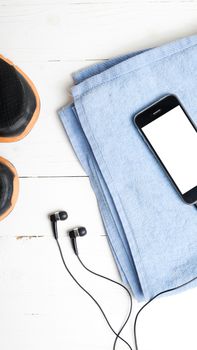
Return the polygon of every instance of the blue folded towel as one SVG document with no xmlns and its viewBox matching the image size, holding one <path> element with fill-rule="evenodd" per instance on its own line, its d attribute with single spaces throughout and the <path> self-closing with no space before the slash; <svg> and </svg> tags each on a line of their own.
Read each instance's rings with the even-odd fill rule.
<svg viewBox="0 0 197 350">
<path fill-rule="evenodd" d="M 197 123 L 197 34 L 156 48 L 125 55 L 99 64 L 73 74 L 75 84 L 72 90 L 73 104 L 62 108 L 59 112 L 60 117 L 76 153 L 82 165 L 89 177 L 97 198 L 101 214 L 116 262 L 124 282 L 129 284 L 137 300 L 147 300 L 160 292 L 177 286 L 197 276 L 197 212 L 196 208 L 183 203 L 161 167 L 156 160 L 142 139 L 133 123 L 133 119 L 136 113 L 167 94 L 176 94 L 195 123 Z M 189 286 L 197 284 L 193 281 Z"/>
</svg>

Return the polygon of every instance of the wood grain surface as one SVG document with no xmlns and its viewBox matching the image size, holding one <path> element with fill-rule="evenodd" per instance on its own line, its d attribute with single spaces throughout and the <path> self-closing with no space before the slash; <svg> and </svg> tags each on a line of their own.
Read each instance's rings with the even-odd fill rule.
<svg viewBox="0 0 197 350">
<path fill-rule="evenodd" d="M 35 83 L 41 98 L 41 111 L 39 119 L 31 133 L 23 140 L 17 143 L 0 145 L 0 155 L 10 160 L 17 168 L 20 178 L 20 195 L 15 210 L 0 225 L 0 350 L 55 350 L 105 350 L 112 349 L 114 337 L 95 305 L 77 288 L 64 269 L 59 256 L 56 244 L 52 236 L 48 214 L 54 211 L 63 209 L 68 211 L 69 217 L 67 221 L 59 224 L 61 242 L 68 266 L 79 279 L 101 302 L 117 332 L 121 326 L 128 312 L 128 298 L 121 289 L 88 274 L 79 265 L 74 255 L 66 231 L 75 225 L 85 225 L 89 234 L 78 242 L 82 259 L 89 267 L 120 281 L 119 275 L 112 257 L 100 216 L 95 196 L 89 182 L 72 149 L 57 115 L 57 109 L 70 101 L 71 72 L 112 56 L 147 47 L 152 47 L 183 36 L 193 34 L 197 31 L 197 1 L 167 0 L 122 0 L 56 0 L 0 0 L 0 52 L 23 69 Z M 195 289 L 179 295 L 155 301 L 139 319 L 139 350 L 181 350 L 197 348 L 196 331 L 196 323 L 197 293 Z M 124 333 L 127 340 L 133 345 L 132 320 Z M 128 347 L 118 341 L 117 350 L 123 350 Z M 141 306 L 134 301 L 134 313 Z"/>
</svg>

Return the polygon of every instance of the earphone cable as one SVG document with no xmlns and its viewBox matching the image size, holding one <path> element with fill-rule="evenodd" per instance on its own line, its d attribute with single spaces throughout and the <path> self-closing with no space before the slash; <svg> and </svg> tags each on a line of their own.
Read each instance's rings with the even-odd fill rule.
<svg viewBox="0 0 197 350">
<path fill-rule="evenodd" d="M 175 287 L 161 292 L 157 294 L 153 297 L 140 308 L 135 317 L 134 324 L 134 334 L 135 350 L 139 350 L 138 346 L 137 337 L 137 323 L 139 316 L 144 309 L 154 300 L 158 297 L 162 295 L 179 289 L 182 288 L 190 283 L 191 283 L 197 279 L 197 276 L 190 280 L 180 285 Z"/>
<path fill-rule="evenodd" d="M 129 320 L 132 312 L 132 296 L 128 288 L 122 284 L 110 278 L 95 272 L 88 268 L 83 262 L 79 256 L 80 255 L 76 255 L 80 263 L 83 267 L 86 270 L 92 274 L 99 277 L 111 282 L 121 287 L 128 293 L 130 301 L 130 306 L 128 315 L 126 319 L 121 328 L 117 334 L 113 345 L 113 350 L 115 350 L 117 341 L 119 337 L 119 336 L 125 327 Z"/>
<path fill-rule="evenodd" d="M 121 329 L 117 334 L 111 325 L 105 313 L 100 305 L 94 297 L 80 284 L 69 269 L 65 261 L 63 254 L 58 238 L 56 238 L 56 242 L 59 250 L 62 261 L 65 268 L 70 276 L 79 287 L 93 300 L 100 310 L 108 325 L 111 330 L 116 336 L 117 340 L 118 338 L 121 340 L 128 346 L 130 350 L 132 350 L 132 349 L 128 342 L 119 335 Z"/>
</svg>

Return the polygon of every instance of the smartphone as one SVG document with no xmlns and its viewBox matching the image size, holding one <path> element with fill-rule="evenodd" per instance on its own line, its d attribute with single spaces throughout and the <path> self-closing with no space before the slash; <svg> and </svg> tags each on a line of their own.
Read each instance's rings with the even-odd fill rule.
<svg viewBox="0 0 197 350">
<path fill-rule="evenodd" d="M 135 116 L 134 121 L 143 138 L 167 174 L 176 189 L 186 204 L 193 204 L 197 203 L 197 129 L 195 125 L 188 115 L 183 106 L 175 95 L 168 95 L 158 101 L 142 111 Z"/>
</svg>

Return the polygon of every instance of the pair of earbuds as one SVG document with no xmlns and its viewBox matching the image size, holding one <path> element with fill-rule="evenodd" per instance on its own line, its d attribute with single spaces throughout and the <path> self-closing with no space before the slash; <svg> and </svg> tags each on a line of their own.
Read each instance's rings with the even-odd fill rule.
<svg viewBox="0 0 197 350">
<path fill-rule="evenodd" d="M 65 261 L 58 239 L 58 235 L 57 222 L 67 220 L 68 216 L 67 212 L 63 211 L 59 211 L 54 213 L 49 216 L 52 226 L 53 234 L 58 246 L 63 263 L 67 271 L 78 286 L 92 299 L 99 308 L 105 319 L 112 332 L 116 335 L 113 346 L 113 350 L 117 349 L 116 348 L 116 344 L 118 339 L 122 341 L 127 345 L 130 350 L 132 350 L 132 348 L 128 342 L 123 338 L 120 335 L 130 318 L 132 310 L 132 296 L 130 290 L 124 285 L 112 279 L 97 273 L 93 271 L 87 267 L 85 265 L 82 261 L 79 256 L 77 244 L 77 237 L 81 237 L 86 236 L 87 232 L 86 228 L 81 226 L 70 229 L 68 232 L 69 237 L 70 237 L 73 249 L 78 259 L 78 260 L 85 269 L 92 274 L 114 283 L 120 286 L 125 290 L 126 290 L 129 296 L 130 300 L 130 307 L 128 315 L 126 320 L 119 331 L 120 332 L 116 332 L 107 318 L 105 313 L 99 303 L 77 280 L 69 269 Z M 143 309 L 155 299 L 159 296 L 164 294 L 170 292 L 174 291 L 187 285 L 197 279 L 197 277 L 195 277 L 190 280 L 182 284 L 170 289 L 160 292 L 154 296 L 140 308 L 135 317 L 134 322 L 134 335 L 135 349 L 138 350 L 137 333 L 136 334 L 137 321 L 140 314 Z"/>
<path fill-rule="evenodd" d="M 57 222 L 66 220 L 68 217 L 67 211 L 60 211 L 54 213 L 49 216 L 51 223 L 54 237 L 58 246 L 58 247 L 63 264 L 67 271 L 70 276 L 77 285 L 81 289 L 92 299 L 97 306 L 101 312 L 109 327 L 116 337 L 114 341 L 113 350 L 117 349 L 116 348 L 116 344 L 118 339 L 124 342 L 128 346 L 130 350 L 132 349 L 128 342 L 120 335 L 127 323 L 130 317 L 132 308 L 132 297 L 127 287 L 116 281 L 110 278 L 93 271 L 84 264 L 79 255 L 77 244 L 77 237 L 81 237 L 86 236 L 87 232 L 86 228 L 82 226 L 73 228 L 67 231 L 69 236 L 71 240 L 72 247 L 76 256 L 78 259 L 78 261 L 86 271 L 96 276 L 118 285 L 128 292 L 130 300 L 130 307 L 128 315 L 126 320 L 119 331 L 120 332 L 116 332 L 112 326 L 105 313 L 99 302 L 95 298 L 77 279 L 73 274 L 69 267 L 68 267 L 62 252 L 61 246 L 58 239 L 58 231 Z"/>
<path fill-rule="evenodd" d="M 68 231 L 68 234 L 71 240 L 72 246 L 75 254 L 78 256 L 78 250 L 76 238 L 85 236 L 87 233 L 87 231 L 85 227 L 79 226 L 81 227 L 75 227 Z M 57 241 L 58 239 L 58 234 L 57 221 L 63 221 L 67 219 L 68 217 L 68 215 L 66 211 L 60 211 L 54 213 L 49 216 L 52 226 L 54 237 Z"/>
</svg>

